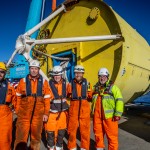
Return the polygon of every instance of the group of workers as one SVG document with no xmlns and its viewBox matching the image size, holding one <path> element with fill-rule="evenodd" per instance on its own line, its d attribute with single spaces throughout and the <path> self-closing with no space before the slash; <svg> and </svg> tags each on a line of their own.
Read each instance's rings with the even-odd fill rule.
<svg viewBox="0 0 150 150">
<path fill-rule="evenodd" d="M 74 78 L 69 84 L 63 77 L 63 70 L 61 66 L 54 66 L 51 73 L 52 77 L 49 81 L 45 80 L 39 73 L 40 67 L 40 63 L 36 60 L 32 60 L 29 65 L 29 74 L 25 78 L 21 79 L 16 90 L 14 88 L 5 78 L 6 71 L 6 67 L 4 63 L 0 61 L 0 150 L 11 150 L 12 136 L 13 113 L 11 110 L 12 105 L 14 105 L 15 112 L 17 116 L 16 129 L 16 133 L 14 147 L 15 150 L 26 150 L 28 143 L 28 137 L 30 137 L 30 143 L 29 148 L 32 150 L 40 150 L 41 136 L 43 128 L 45 129 L 47 144 L 47 148 L 50 150 L 63 150 L 63 140 L 67 131 L 68 135 L 68 150 L 76 150 L 77 148 L 76 142 L 77 130 L 79 128 L 81 139 L 80 150 L 90 150 L 90 116 L 93 115 L 93 129 L 95 136 L 95 146 L 97 150 L 104 150 L 105 147 L 104 142 L 104 135 L 106 134 L 108 141 L 108 150 L 118 150 L 118 122 L 120 119 L 123 112 L 123 107 L 124 107 L 122 95 L 118 87 L 113 82 L 109 80 L 109 73 L 107 68 L 101 68 L 98 72 L 98 82 L 92 87 L 89 82 L 84 76 L 84 67 L 80 65 L 75 66 L 74 71 Z"/>
</svg>

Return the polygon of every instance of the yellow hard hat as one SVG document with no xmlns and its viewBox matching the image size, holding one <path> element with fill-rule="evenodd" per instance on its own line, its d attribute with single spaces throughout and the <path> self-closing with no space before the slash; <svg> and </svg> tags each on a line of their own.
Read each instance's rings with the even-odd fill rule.
<svg viewBox="0 0 150 150">
<path fill-rule="evenodd" d="M 1 62 L 0 63 L 0 69 L 2 69 L 6 71 L 6 67 L 5 63 Z"/>
</svg>

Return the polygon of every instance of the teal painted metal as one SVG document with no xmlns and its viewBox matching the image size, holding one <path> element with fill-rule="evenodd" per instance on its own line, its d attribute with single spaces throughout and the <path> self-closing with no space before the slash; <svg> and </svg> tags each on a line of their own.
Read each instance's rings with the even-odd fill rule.
<svg viewBox="0 0 150 150">
<path fill-rule="evenodd" d="M 39 23 L 41 18 L 41 14 L 42 8 L 43 0 L 32 0 L 30 6 L 28 18 L 25 31 L 27 31 Z M 35 38 L 36 38 L 38 33 L 38 31 L 36 32 L 30 37 Z"/>
<path fill-rule="evenodd" d="M 69 82 L 74 78 L 74 67 L 76 64 L 76 57 L 74 53 L 71 52 L 73 51 L 65 51 L 67 52 L 63 52 L 58 54 L 56 54 L 52 56 L 63 57 L 70 58 L 70 62 L 69 60 L 67 67 L 66 68 L 66 76 Z M 52 61 L 53 59 L 53 66 L 60 65 L 63 61 L 58 60 L 53 58 Z"/>
<path fill-rule="evenodd" d="M 26 60 L 21 60 L 23 59 L 19 60 L 16 62 L 15 62 L 13 67 L 10 67 L 9 71 L 6 75 L 6 78 L 12 79 L 16 79 L 23 78 L 29 73 L 29 69 L 27 68 L 29 68 L 28 63 Z"/>
</svg>

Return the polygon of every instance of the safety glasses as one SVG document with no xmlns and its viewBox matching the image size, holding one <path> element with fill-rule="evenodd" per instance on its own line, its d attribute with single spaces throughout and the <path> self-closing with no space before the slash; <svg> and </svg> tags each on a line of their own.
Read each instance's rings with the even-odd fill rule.
<svg viewBox="0 0 150 150">
<path fill-rule="evenodd" d="M 1 74 L 4 74 L 6 72 L 4 71 L 0 71 Z"/>
<path fill-rule="evenodd" d="M 86 71 L 84 69 L 80 68 L 76 68 L 75 70 L 82 71 Z"/>
<path fill-rule="evenodd" d="M 97 77 L 102 78 L 107 78 L 107 76 L 105 75 L 100 75 Z"/>
</svg>

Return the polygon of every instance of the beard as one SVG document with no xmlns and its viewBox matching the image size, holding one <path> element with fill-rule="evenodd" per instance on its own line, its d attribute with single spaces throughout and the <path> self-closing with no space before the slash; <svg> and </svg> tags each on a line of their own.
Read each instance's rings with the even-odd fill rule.
<svg viewBox="0 0 150 150">
<path fill-rule="evenodd" d="M 1 83 L 4 79 L 4 76 L 0 75 L 0 81 Z"/>
</svg>

